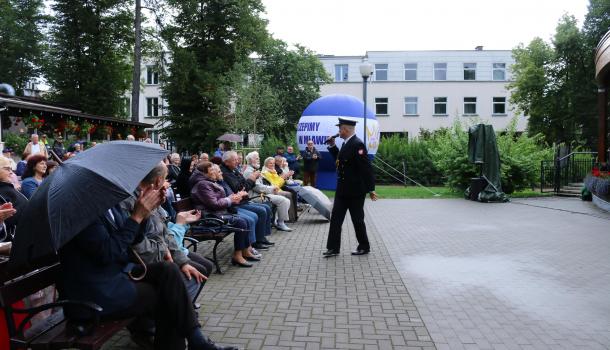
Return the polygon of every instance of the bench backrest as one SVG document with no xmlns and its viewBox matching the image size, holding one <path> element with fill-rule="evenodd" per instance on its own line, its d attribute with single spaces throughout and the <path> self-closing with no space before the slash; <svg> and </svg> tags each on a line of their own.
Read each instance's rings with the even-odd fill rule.
<svg viewBox="0 0 610 350">
<path fill-rule="evenodd" d="M 22 299 L 45 288 L 54 284 L 59 273 L 59 263 L 53 265 L 44 267 L 41 268 L 6 282 L 0 287 L 0 307 L 5 308 Z"/>
</svg>

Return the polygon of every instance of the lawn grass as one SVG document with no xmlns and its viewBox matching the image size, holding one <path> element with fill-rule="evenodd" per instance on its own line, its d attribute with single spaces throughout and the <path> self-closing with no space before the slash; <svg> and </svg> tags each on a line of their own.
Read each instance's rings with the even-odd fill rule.
<svg viewBox="0 0 610 350">
<path fill-rule="evenodd" d="M 447 187 L 429 187 L 429 191 L 419 186 L 412 186 L 376 185 L 376 192 L 381 199 L 418 199 L 435 198 L 439 199 L 456 198 L 463 198 L 463 192 L 457 192 L 453 191 Z M 539 191 L 525 190 L 508 195 L 512 198 L 518 198 L 535 197 L 552 195 L 552 193 L 540 193 Z M 334 191 L 322 190 L 329 197 L 334 197 Z M 440 196 L 436 196 L 430 192 L 431 191 Z"/>
</svg>

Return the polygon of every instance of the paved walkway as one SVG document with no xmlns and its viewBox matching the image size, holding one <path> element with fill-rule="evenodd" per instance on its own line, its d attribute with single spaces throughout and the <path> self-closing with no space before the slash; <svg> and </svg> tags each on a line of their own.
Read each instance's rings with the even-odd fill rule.
<svg viewBox="0 0 610 350">
<path fill-rule="evenodd" d="M 518 200 L 504 204 L 484 204 L 462 200 L 383 200 L 373 203 L 367 201 L 367 221 L 373 253 L 362 257 L 352 257 L 349 252 L 356 244 L 351 221 L 344 224 L 343 251 L 339 257 L 324 260 L 320 255 L 325 245 L 328 223 L 312 211 L 301 216 L 292 233 L 275 233 L 270 237 L 278 246 L 264 254 L 264 260 L 251 269 L 227 266 L 231 243 L 225 243 L 220 255 L 225 257 L 224 275 L 212 275 L 200 299 L 203 306 L 200 312 L 205 332 L 218 342 L 250 349 L 610 349 L 610 216 L 587 203 L 570 199 L 545 198 Z M 124 331 L 107 345 L 105 349 L 136 349 Z"/>
</svg>

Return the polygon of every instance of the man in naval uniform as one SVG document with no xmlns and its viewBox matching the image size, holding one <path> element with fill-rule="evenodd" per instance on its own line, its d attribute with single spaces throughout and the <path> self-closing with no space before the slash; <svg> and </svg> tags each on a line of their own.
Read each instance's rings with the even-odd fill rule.
<svg viewBox="0 0 610 350">
<path fill-rule="evenodd" d="M 334 137 L 328 140 L 328 150 L 336 161 L 337 171 L 337 184 L 331 217 L 327 247 L 327 251 L 323 253 L 324 258 L 338 255 L 340 251 L 341 235 L 341 228 L 347 211 L 349 210 L 359 244 L 355 251 L 350 254 L 355 255 L 364 255 L 370 253 L 370 246 L 367 235 L 363 207 L 367 193 L 373 201 L 377 200 L 372 169 L 365 145 L 355 134 L 355 126 L 357 122 L 352 120 L 339 118 L 339 135 L 344 141 L 340 151 L 335 144 Z"/>
</svg>

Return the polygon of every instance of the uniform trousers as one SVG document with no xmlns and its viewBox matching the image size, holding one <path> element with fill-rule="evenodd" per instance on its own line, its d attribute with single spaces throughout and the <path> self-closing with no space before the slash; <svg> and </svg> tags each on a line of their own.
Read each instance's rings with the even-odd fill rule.
<svg viewBox="0 0 610 350">
<path fill-rule="evenodd" d="M 353 197 L 336 196 L 334 200 L 327 243 L 327 249 L 336 251 L 340 251 L 341 239 L 341 228 L 348 210 L 349 210 L 351 218 L 359 245 L 358 245 L 357 249 L 362 250 L 370 250 L 370 246 L 366 230 L 366 226 L 364 220 L 364 207 L 365 195 L 361 196 Z"/>
</svg>

